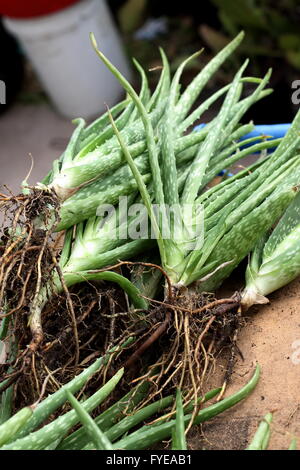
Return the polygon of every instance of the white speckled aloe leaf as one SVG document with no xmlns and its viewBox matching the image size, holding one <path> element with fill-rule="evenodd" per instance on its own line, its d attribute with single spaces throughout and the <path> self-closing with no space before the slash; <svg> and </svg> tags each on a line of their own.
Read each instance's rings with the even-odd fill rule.
<svg viewBox="0 0 300 470">
<path fill-rule="evenodd" d="M 265 244 L 263 252 L 263 262 L 266 262 L 268 259 L 273 258 L 274 254 L 276 256 L 274 252 L 278 246 L 300 223 L 300 194 L 298 194 L 289 206 L 271 234 L 269 238 Z M 299 241 L 299 248 L 300 246 L 300 239 Z"/>
<path fill-rule="evenodd" d="M 285 209 L 295 196 L 295 191 L 291 188 L 272 193 L 267 199 L 245 216 L 238 221 L 222 238 L 219 242 L 203 267 L 201 266 L 200 271 L 196 268 L 193 273 L 184 273 L 187 279 L 183 278 L 183 283 L 186 285 L 207 275 L 223 264 L 231 261 L 231 263 L 218 270 L 212 278 L 204 282 L 199 284 L 200 290 L 210 292 L 215 290 L 240 262 L 254 247 L 256 242 L 272 225 L 280 216 Z"/>
<path fill-rule="evenodd" d="M 1 450 L 36 450 L 43 449 L 50 444 L 65 435 L 79 420 L 75 410 L 73 410 L 66 413 L 50 423 L 44 426 L 40 429 L 23 437 L 13 441 L 12 443 L 4 445 Z M 124 373 L 124 369 L 121 369 L 102 387 L 89 398 L 82 403 L 84 410 L 89 413 L 94 409 L 102 402 L 103 402 L 116 386 Z M 59 391 L 64 397 L 64 401 L 66 400 L 65 389 L 63 386 Z"/>
<path fill-rule="evenodd" d="M 230 113 L 231 109 L 235 102 L 236 95 L 238 92 L 240 85 L 240 79 L 249 61 L 246 61 L 236 75 L 227 94 L 220 111 L 219 112 L 215 124 L 210 130 L 203 144 L 201 145 L 193 163 L 191 166 L 189 175 L 186 182 L 181 199 L 182 203 L 193 203 L 196 198 L 204 176 L 208 164 L 214 153 L 223 143 L 225 136 L 223 133 L 223 129 L 227 123 L 228 117 Z"/>
<path fill-rule="evenodd" d="M 184 92 L 178 102 L 176 106 L 176 113 L 182 116 L 185 116 L 192 105 L 211 77 L 221 66 L 225 61 L 234 51 L 239 45 L 242 41 L 245 33 L 241 32 L 205 66 L 201 72 L 195 78 L 189 85 Z"/>
</svg>

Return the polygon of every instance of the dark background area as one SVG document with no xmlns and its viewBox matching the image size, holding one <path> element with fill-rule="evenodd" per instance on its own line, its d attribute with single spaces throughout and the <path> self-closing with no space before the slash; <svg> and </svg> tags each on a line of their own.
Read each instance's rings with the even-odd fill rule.
<svg viewBox="0 0 300 470">
<path fill-rule="evenodd" d="M 273 70 L 270 86 L 275 90 L 272 94 L 257 104 L 251 111 L 251 117 L 258 123 L 290 122 L 298 108 L 291 102 L 292 82 L 300 77 L 300 0 L 213 0 L 198 2 L 190 0 L 179 2 L 152 0 L 109 0 L 109 4 L 122 32 L 129 54 L 134 56 L 146 67 L 151 68 L 159 58 L 155 50 L 159 45 L 164 48 L 172 64 L 176 67 L 180 61 L 197 50 L 206 47 L 197 64 L 189 67 L 183 78 L 183 85 L 187 84 L 191 79 L 208 60 L 231 40 L 239 31 L 244 30 L 246 35 L 242 45 L 231 61 L 223 67 L 217 78 L 218 83 L 212 82 L 210 85 L 212 89 L 229 81 L 239 65 L 248 56 L 250 60 L 248 74 L 262 77 L 271 66 Z M 165 17 L 168 31 L 150 40 L 136 40 L 135 31 L 151 18 Z"/>
</svg>

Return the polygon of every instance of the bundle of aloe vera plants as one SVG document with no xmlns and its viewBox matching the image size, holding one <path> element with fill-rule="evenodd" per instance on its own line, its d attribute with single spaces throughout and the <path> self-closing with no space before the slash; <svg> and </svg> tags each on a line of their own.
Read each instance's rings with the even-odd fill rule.
<svg viewBox="0 0 300 470">
<path fill-rule="evenodd" d="M 230 298 L 216 300 L 215 291 L 248 254 L 254 250 L 247 272 L 247 284 L 241 304 L 249 302 L 249 290 L 263 296 L 273 291 L 259 286 L 272 257 L 274 269 L 278 269 L 290 242 L 284 239 L 296 240 L 283 227 L 287 218 L 293 235 L 298 229 L 298 187 L 300 180 L 300 111 L 296 116 L 286 136 L 272 141 L 265 137 L 244 138 L 254 127 L 253 123 L 242 124 L 244 114 L 257 102 L 272 91 L 267 86 L 271 71 L 262 78 L 244 76 L 248 61 L 243 64 L 230 83 L 201 102 L 201 93 L 209 81 L 242 41 L 242 32 L 204 67 L 183 92 L 180 88 L 180 79 L 186 63 L 197 58 L 199 52 L 183 62 L 171 78 L 168 60 L 162 50 L 161 75 L 152 95 L 148 87 L 147 75 L 139 64 L 134 62 L 142 78 L 139 95 L 99 49 L 92 35 L 91 40 L 96 53 L 124 87 L 126 98 L 87 126 L 83 119 L 75 120 L 76 128 L 66 149 L 44 180 L 33 187 L 23 182 L 21 195 L 1 194 L 0 202 L 4 215 L 0 246 L 0 339 L 6 350 L 0 389 L 4 402 L 15 410 L 50 393 L 45 403 L 55 403 L 37 421 L 24 412 L 32 425 L 5 438 L 5 442 L 22 441 L 20 449 L 35 441 L 37 448 L 64 445 L 66 433 L 79 421 L 86 424 L 85 445 L 92 448 L 111 448 L 109 425 L 103 429 L 96 419 L 97 432 L 86 413 L 100 405 L 93 393 L 98 381 L 93 381 L 87 391 L 94 406 L 80 404 L 61 387 L 101 354 L 109 355 L 100 373 L 103 382 L 123 366 L 125 389 L 129 379 L 139 387 L 149 388 L 137 404 L 142 421 L 144 409 L 158 410 L 157 397 L 172 393 L 166 406 L 170 408 L 168 418 L 172 420 L 176 408 L 172 395 L 176 387 L 182 391 L 183 410 L 192 410 L 184 425 L 195 423 L 203 410 L 199 412 L 199 397 L 203 396 L 204 379 L 212 364 L 211 359 L 227 344 L 231 345 L 240 324 L 240 296 L 237 292 Z M 56 427 L 57 433 L 47 440 L 34 430 L 61 406 L 66 399 L 74 407 L 68 427 Z M 198 132 L 187 132 L 206 110 L 220 102 L 219 109 L 215 117 Z M 258 151 L 260 155 L 255 163 L 231 177 L 226 171 L 245 157 Z M 243 97 L 244 83 L 253 83 L 253 94 Z M 166 438 L 175 426 L 168 421 L 156 426 L 167 426 Z M 33 417 L 44 404 L 42 400 L 31 412 Z M 225 171 L 225 176 L 217 185 L 214 177 Z M 121 426 L 122 432 L 113 435 L 116 440 L 130 428 Z M 270 231 L 283 214 L 283 219 L 270 236 Z M 122 440 L 115 445 L 125 448 L 129 448 Z M 262 254 L 265 238 L 270 237 Z M 292 276 L 286 275 L 283 282 L 288 282 Z M 60 401 L 53 399 L 60 392 Z M 53 422 L 62 419 L 56 415 Z"/>
</svg>

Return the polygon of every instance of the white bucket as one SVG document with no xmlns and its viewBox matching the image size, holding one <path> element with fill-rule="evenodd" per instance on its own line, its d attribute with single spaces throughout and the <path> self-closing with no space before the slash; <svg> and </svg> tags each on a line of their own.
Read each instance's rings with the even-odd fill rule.
<svg viewBox="0 0 300 470">
<path fill-rule="evenodd" d="M 100 114 L 105 107 L 105 103 L 111 106 L 119 100 L 122 94 L 122 89 L 118 82 L 97 56 L 91 45 L 89 37 L 90 32 L 94 33 L 100 49 L 121 72 L 125 77 L 130 78 L 130 70 L 123 52 L 121 42 L 109 12 L 105 0 L 83 0 L 70 7 L 53 14 L 31 19 L 22 19 L 3 18 L 6 28 L 19 39 L 28 57 L 32 63 L 46 91 L 61 114 L 69 118 L 80 117 L 89 118 Z"/>
</svg>

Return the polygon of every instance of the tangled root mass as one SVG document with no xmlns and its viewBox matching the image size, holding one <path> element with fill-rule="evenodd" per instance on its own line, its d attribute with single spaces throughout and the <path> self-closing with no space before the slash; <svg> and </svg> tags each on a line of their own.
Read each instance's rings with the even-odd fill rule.
<svg viewBox="0 0 300 470">
<path fill-rule="evenodd" d="M 59 254 L 59 240 L 52 235 L 52 230 L 58 220 L 59 203 L 54 193 L 33 189 L 29 196 L 0 195 L 0 208 L 4 216 L 0 234 L 0 313 L 3 324 L 8 324 L 5 339 L 7 343 L 13 342 L 15 346 L 4 364 L 0 366 L 0 374 L 7 382 L 15 384 L 15 407 L 18 408 L 39 399 L 42 388 L 44 393 L 52 393 L 97 358 L 129 338 L 134 338 L 133 343 L 117 354 L 112 354 L 100 377 L 94 378 L 88 384 L 87 393 L 92 391 L 122 366 L 126 365 L 126 373 L 123 380 L 124 391 L 132 383 L 151 382 L 150 391 L 142 406 L 159 396 L 178 387 L 184 390 L 184 403 L 196 402 L 203 391 L 205 377 L 213 367 L 215 355 L 226 347 L 234 349 L 236 333 L 240 326 L 240 317 L 238 313 L 238 302 L 234 299 L 216 300 L 210 295 L 176 291 L 172 298 L 152 302 L 147 312 L 132 311 L 127 298 L 120 288 L 107 284 L 86 283 L 72 288 L 70 292 L 50 297 L 43 310 L 41 320 L 41 331 L 32 331 L 28 325 L 32 308 L 37 300 L 40 290 L 50 282 Z M 234 354 L 230 355 L 231 364 Z M 72 304 L 70 316 L 70 299 Z M 74 336 L 74 320 L 76 331 Z"/>
</svg>

